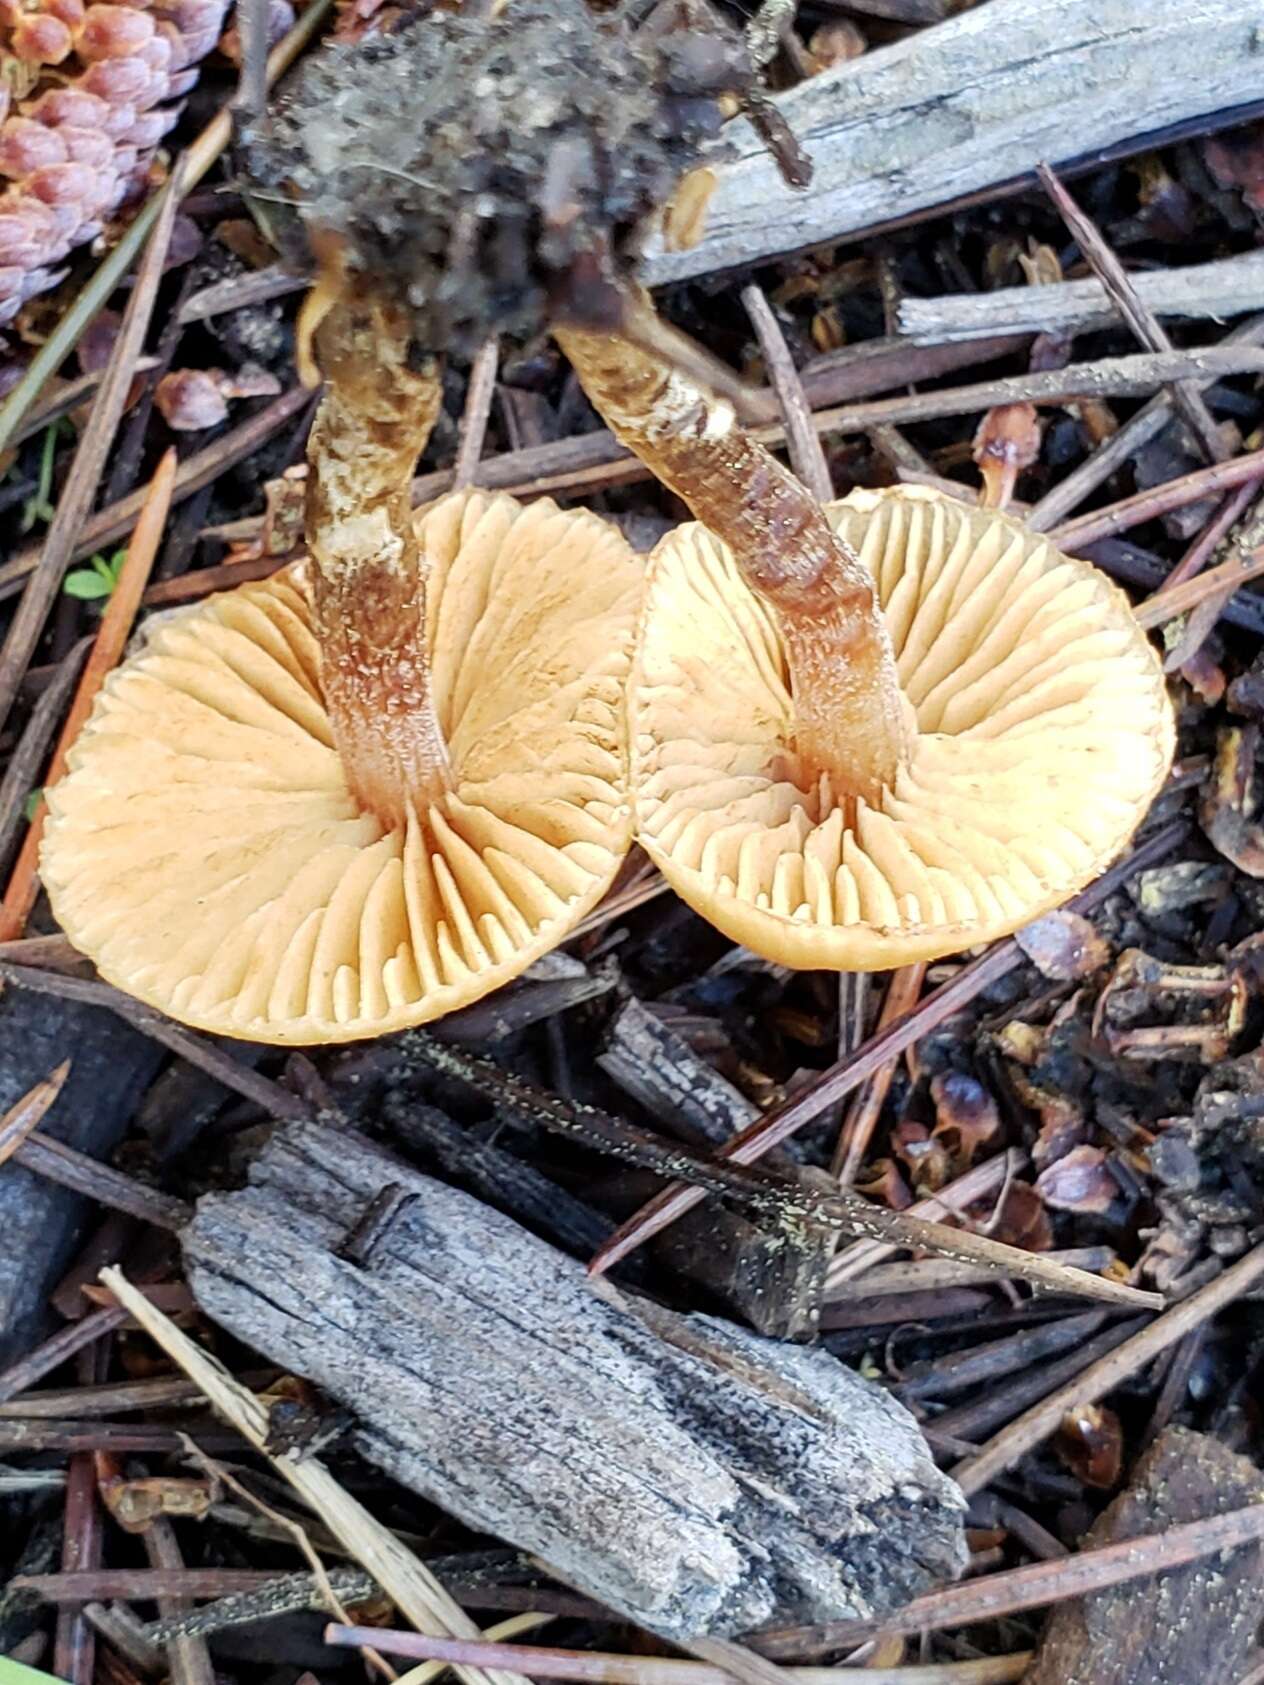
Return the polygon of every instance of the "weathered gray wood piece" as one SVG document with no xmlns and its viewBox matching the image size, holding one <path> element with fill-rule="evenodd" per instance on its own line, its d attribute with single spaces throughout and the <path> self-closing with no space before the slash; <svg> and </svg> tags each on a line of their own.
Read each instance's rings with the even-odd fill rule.
<svg viewBox="0 0 1264 1685">
<path fill-rule="evenodd" d="M 837 1244 L 837 1232 L 825 1225 L 806 1225 L 792 1238 L 782 1226 L 765 1229 L 742 1213 L 707 1204 L 678 1221 L 654 1241 L 654 1252 L 690 1279 L 705 1286 L 761 1332 L 781 1338 L 800 1338 L 816 1334 L 827 1266 Z M 758 1116 L 758 1108 L 671 1029 L 635 999 L 629 999 L 606 1029 L 596 1061 L 601 1068 L 668 1130 L 686 1141 L 726 1142 Z M 820 1171 L 801 1172 L 787 1152 L 777 1152 L 764 1161 L 791 1174 L 826 1180 Z"/>
<path fill-rule="evenodd" d="M 634 998 L 624 1003 L 606 1031 L 595 1062 L 621 1087 L 661 1120 L 671 1117 L 670 1127 L 687 1138 L 723 1144 L 757 1118 L 759 1108 L 690 1048 L 686 1042 Z"/>
<path fill-rule="evenodd" d="M 457 1185 L 513 1216 L 516 1220 L 581 1257 L 592 1255 L 609 1237 L 615 1228 L 614 1222 L 546 1177 L 535 1167 L 494 1143 L 486 1142 L 454 1122 L 441 1110 L 397 1093 L 387 1093 L 382 1110 L 391 1139 L 438 1168 Z"/>
<path fill-rule="evenodd" d="M 9 989 L 0 1000 L 0 1114 L 69 1056 L 70 1075 L 39 1133 L 94 1156 L 106 1156 L 120 1138 L 146 1087 L 165 1055 L 163 1050 L 104 1010 Z M 85 1200 L 12 1162 L 0 1166 L 0 1369 L 34 1345 L 48 1316 L 48 1296 L 65 1267 L 86 1212 Z"/>
<path fill-rule="evenodd" d="M 1249 1674 L 1260 1616 L 1259 1595 L 1264 1548 L 1249 1546 L 1057 1604 L 1023 1685 L 1189 1685 L 1239 1681 Z M 1104 1546 L 1264 1501 L 1264 1481 L 1255 1465 L 1211 1437 L 1179 1428 L 1167 1428 L 1139 1461 L 1128 1488 L 1111 1502 L 1085 1537 L 1084 1547 Z"/>
<path fill-rule="evenodd" d="M 580 1266 L 469 1196 L 415 1173 L 351 1133 L 305 1123 L 277 1131 L 243 1191 L 205 1198 L 183 1240 L 192 1287 L 204 1310 L 245 1342 L 317 1383 L 357 1415 L 357 1448 L 397 1479 L 466 1522 L 534 1553 L 564 1580 L 665 1637 L 731 1634 L 766 1623 L 886 1611 L 962 1568 L 961 1496 L 934 1465 L 911 1415 L 822 1351 L 778 1344 L 713 1319 L 637 1314 L 612 1289 L 591 1284 Z M 343 1235 L 384 1182 L 400 1183 L 412 1195 L 363 1265 L 333 1255 Z"/>
<path fill-rule="evenodd" d="M 898 318 L 900 332 L 919 344 L 936 345 L 1024 332 L 1081 333 L 1117 324 L 1120 318 L 1099 280 L 1086 279 L 1041 286 L 1007 287 L 992 292 L 903 299 Z M 1189 268 L 1136 272 L 1130 277 L 1141 300 L 1159 316 L 1222 321 L 1264 309 L 1264 250 L 1259 250 Z"/>
<path fill-rule="evenodd" d="M 1056 165 L 1191 119 L 1259 100 L 1264 82 L 1264 0 L 990 0 L 957 17 L 809 79 L 775 101 L 815 166 L 810 191 L 798 192 L 784 184 L 765 148 L 745 121 L 726 127 L 704 237 L 690 251 L 667 253 L 658 242 L 647 245 L 643 276 L 652 286 L 740 265 L 848 236 L 1023 176 L 1042 160 Z"/>
</svg>

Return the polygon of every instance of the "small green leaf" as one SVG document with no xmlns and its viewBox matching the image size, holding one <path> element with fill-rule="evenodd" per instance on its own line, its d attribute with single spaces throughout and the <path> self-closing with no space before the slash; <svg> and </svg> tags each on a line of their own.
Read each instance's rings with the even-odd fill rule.
<svg viewBox="0 0 1264 1685">
<path fill-rule="evenodd" d="M 24 813 L 28 822 L 33 822 L 43 800 L 44 791 L 42 786 L 36 786 L 29 793 L 24 806 Z"/>
<path fill-rule="evenodd" d="M 116 588 L 121 570 L 126 557 L 126 550 L 120 549 L 108 558 L 98 552 L 92 556 L 87 567 L 73 570 L 67 576 L 62 587 L 66 594 L 79 599 L 88 601 L 108 598 Z"/>
<path fill-rule="evenodd" d="M 108 598 L 113 591 L 114 581 L 103 578 L 98 570 L 92 567 L 73 569 L 66 577 L 63 583 L 63 593 L 80 600 L 90 601 Z"/>
<path fill-rule="evenodd" d="M 29 1667 L 0 1656 L 0 1685 L 63 1685 L 54 1676 L 42 1670 Z"/>
</svg>

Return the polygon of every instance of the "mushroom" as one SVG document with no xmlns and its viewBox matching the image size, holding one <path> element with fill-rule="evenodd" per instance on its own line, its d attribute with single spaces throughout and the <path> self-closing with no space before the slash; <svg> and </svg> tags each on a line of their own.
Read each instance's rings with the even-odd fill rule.
<svg viewBox="0 0 1264 1685">
<path fill-rule="evenodd" d="M 315 56 L 258 152 L 258 180 L 338 248 L 311 314 L 380 284 L 407 305 L 422 343 L 474 347 L 495 331 L 524 337 L 551 326 L 601 416 L 699 519 L 659 545 L 630 701 L 638 828 L 648 850 L 683 897 L 735 938 L 797 965 L 861 970 L 910 963 L 1006 932 L 1070 896 L 1122 847 L 1161 781 L 1172 751 L 1173 723 L 1157 662 L 1122 597 L 1086 564 L 1065 558 L 1003 516 L 901 493 L 824 512 L 785 468 L 737 426 L 735 412 L 675 357 L 651 307 L 629 284 L 641 220 L 696 158 L 721 91 L 752 74 L 706 31 L 629 31 L 625 12 L 601 16 L 573 0 L 521 0 L 501 19 L 434 13 L 368 45 Z M 364 804 L 384 812 L 379 786 L 443 789 L 442 731 L 430 728 L 422 690 L 408 699 L 406 731 L 365 730 L 370 693 L 392 718 L 391 637 L 347 638 L 355 616 L 389 625 L 418 611 L 399 590 L 382 614 L 315 538 L 314 608 L 326 642 L 325 683 L 332 723 Z M 373 500 L 378 519 L 399 476 L 393 467 Z M 352 524 L 336 541 L 367 537 Z"/>
<path fill-rule="evenodd" d="M 361 1038 L 425 1022 L 488 993 L 558 942 L 606 891 L 631 840 L 623 701 L 643 572 L 620 534 L 594 516 L 472 491 L 448 495 L 413 519 L 407 489 L 440 401 L 434 363 L 417 355 L 405 316 L 370 297 L 337 300 L 315 334 L 327 385 L 309 447 L 308 558 L 272 577 L 151 621 L 143 646 L 111 676 L 50 800 L 41 872 L 62 929 L 112 983 L 189 1024 L 222 1034 L 290 1044 Z"/>
<path fill-rule="evenodd" d="M 1158 660 L 1122 593 L 1087 562 L 1068 557 L 1010 517 L 916 488 L 857 493 L 821 512 L 793 476 L 736 426 L 732 412 L 620 335 L 563 329 L 557 333 L 597 409 L 700 519 L 666 536 L 651 557 L 644 623 L 630 688 L 629 723 L 638 840 L 680 896 L 732 939 L 786 965 L 847 971 L 884 969 L 930 959 L 1003 935 L 1070 898 L 1118 855 L 1163 782 L 1174 748 L 1173 717 Z"/>
</svg>

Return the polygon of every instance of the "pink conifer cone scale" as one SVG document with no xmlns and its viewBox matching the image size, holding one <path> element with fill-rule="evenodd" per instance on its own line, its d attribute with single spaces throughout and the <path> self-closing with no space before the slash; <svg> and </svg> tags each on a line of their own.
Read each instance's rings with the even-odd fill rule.
<svg viewBox="0 0 1264 1685">
<path fill-rule="evenodd" d="M 219 39 L 230 0 L 136 0 L 130 4 L 87 3 L 83 0 L 0 0 L 0 309 L 0 325 L 11 321 L 26 300 L 56 283 L 71 251 L 100 234 L 108 222 L 142 191 L 153 152 L 180 117 L 178 101 L 197 82 L 197 64 Z"/>
</svg>

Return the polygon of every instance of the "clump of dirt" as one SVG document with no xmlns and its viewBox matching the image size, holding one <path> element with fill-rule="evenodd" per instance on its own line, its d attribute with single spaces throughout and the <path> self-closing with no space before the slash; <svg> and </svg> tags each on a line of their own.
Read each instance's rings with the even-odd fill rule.
<svg viewBox="0 0 1264 1685">
<path fill-rule="evenodd" d="M 491 332 L 530 335 L 553 313 L 597 328 L 611 321 L 613 279 L 645 214 L 662 202 L 721 118 L 716 96 L 742 79 L 732 41 L 687 28 L 664 34 L 631 33 L 619 17 L 594 15 L 582 4 L 520 0 L 490 21 L 438 13 L 408 22 L 395 32 L 324 50 L 296 77 L 268 126 L 245 147 L 244 167 L 270 218 L 282 206 L 277 231 L 290 262 L 334 245 L 353 285 L 361 277 L 412 309 L 418 343 L 468 354 Z"/>
</svg>

